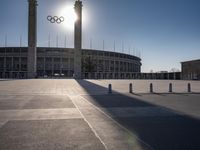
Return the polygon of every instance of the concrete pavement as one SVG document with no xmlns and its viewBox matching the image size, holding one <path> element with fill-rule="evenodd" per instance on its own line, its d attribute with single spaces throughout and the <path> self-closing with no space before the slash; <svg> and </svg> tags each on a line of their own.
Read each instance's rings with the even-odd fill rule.
<svg viewBox="0 0 200 150">
<path fill-rule="evenodd" d="M 192 85 L 192 93 L 187 93 L 187 81 L 139 80 L 96 80 L 50 79 L 39 79 L 35 80 L 0 80 L 0 149 L 5 150 L 41 150 L 46 149 L 50 150 L 83 149 L 92 149 L 131 150 L 149 150 L 153 149 L 158 150 L 180 150 L 193 150 L 200 149 L 199 143 L 200 133 L 200 100 L 200 81 L 189 81 Z M 148 93 L 150 83 L 154 83 L 156 92 L 153 95 Z M 107 87 L 110 82 L 113 86 L 114 94 L 107 94 Z M 128 93 L 128 83 L 133 83 L 134 91 L 133 95 Z M 168 84 L 173 82 L 175 93 L 168 93 Z"/>
</svg>

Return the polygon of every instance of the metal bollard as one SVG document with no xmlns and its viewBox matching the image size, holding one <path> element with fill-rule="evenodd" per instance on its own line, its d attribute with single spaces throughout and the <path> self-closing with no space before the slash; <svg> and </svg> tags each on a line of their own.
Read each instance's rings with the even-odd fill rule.
<svg viewBox="0 0 200 150">
<path fill-rule="evenodd" d="M 154 84 L 150 83 L 150 93 L 153 93 L 153 85 Z"/>
<path fill-rule="evenodd" d="M 191 92 L 191 85 L 192 84 L 188 83 L 188 92 Z"/>
<path fill-rule="evenodd" d="M 132 83 L 130 83 L 129 86 L 129 93 L 133 93 Z"/>
<path fill-rule="evenodd" d="M 110 83 L 108 86 L 108 93 L 111 94 L 112 92 L 112 85 Z"/>
<path fill-rule="evenodd" d="M 169 86 L 169 91 L 171 94 L 172 90 L 172 83 L 170 83 Z"/>
</svg>

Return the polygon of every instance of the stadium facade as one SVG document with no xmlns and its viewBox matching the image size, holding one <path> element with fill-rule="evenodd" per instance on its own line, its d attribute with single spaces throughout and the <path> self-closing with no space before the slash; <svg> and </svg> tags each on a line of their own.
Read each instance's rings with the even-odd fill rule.
<svg viewBox="0 0 200 150">
<path fill-rule="evenodd" d="M 28 12 L 28 47 L 4 47 L 0 48 L 0 78 L 24 78 L 47 77 L 65 77 L 86 78 L 105 79 L 110 78 L 115 79 L 122 78 L 133 78 L 141 72 L 141 59 L 135 56 L 121 53 L 108 51 L 86 49 L 82 49 L 82 3 L 80 0 L 76 0 L 74 9 L 77 15 L 77 19 L 75 23 L 74 34 L 74 48 L 65 48 L 43 47 L 37 47 L 37 0 L 28 0 L 29 5 Z"/>
<path fill-rule="evenodd" d="M 82 57 L 81 62 L 82 78 L 131 78 L 135 76 L 138 71 L 139 74 L 141 65 L 140 58 L 133 56 L 125 54 L 120 53 L 103 51 L 97 50 L 92 50 L 82 49 Z M 74 67 L 75 59 L 74 57 L 75 53 L 73 48 L 53 48 L 37 47 L 37 63 L 36 68 L 38 77 L 54 77 L 52 76 L 72 77 L 74 73 Z M 0 78 L 28 78 L 28 47 L 7 47 L 5 48 L 0 48 Z"/>
</svg>

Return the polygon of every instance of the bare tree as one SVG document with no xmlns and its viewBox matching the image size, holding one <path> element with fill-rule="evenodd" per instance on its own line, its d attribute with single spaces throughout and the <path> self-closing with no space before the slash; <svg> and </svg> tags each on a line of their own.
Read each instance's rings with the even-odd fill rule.
<svg viewBox="0 0 200 150">
<path fill-rule="evenodd" d="M 172 72 L 180 72 L 180 69 L 176 68 L 173 68 L 169 71 Z"/>
</svg>

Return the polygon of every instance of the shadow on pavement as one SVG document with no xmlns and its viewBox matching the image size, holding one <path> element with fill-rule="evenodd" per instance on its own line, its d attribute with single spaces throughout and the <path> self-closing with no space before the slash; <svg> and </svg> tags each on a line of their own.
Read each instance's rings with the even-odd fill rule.
<svg viewBox="0 0 200 150">
<path fill-rule="evenodd" d="M 200 149 L 199 138 L 200 140 L 200 120 L 183 115 L 177 113 L 169 109 L 143 101 L 142 96 L 134 95 L 127 95 L 114 92 L 116 94 L 106 94 L 109 90 L 105 87 L 98 85 L 86 80 L 76 80 L 80 85 L 82 87 L 87 91 L 88 95 L 84 95 L 83 97 L 96 106 L 99 107 L 107 114 L 120 124 L 128 129 L 132 133 L 137 135 L 139 139 L 140 139 L 152 147 L 156 150 L 195 150 Z M 161 96 L 171 96 L 169 95 L 165 94 Z"/>
</svg>

